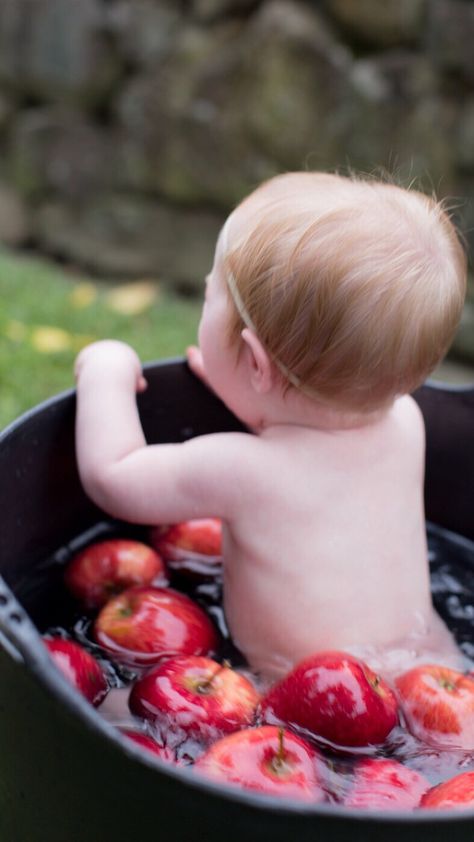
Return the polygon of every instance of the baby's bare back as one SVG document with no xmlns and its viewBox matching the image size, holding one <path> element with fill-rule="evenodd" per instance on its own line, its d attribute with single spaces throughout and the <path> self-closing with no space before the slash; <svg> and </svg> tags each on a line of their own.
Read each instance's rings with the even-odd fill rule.
<svg viewBox="0 0 474 842">
<path fill-rule="evenodd" d="M 253 455 L 236 516 L 225 530 L 225 610 L 234 639 L 255 668 L 278 674 L 303 657 L 319 649 L 341 648 L 359 651 L 376 651 L 429 639 L 439 628 L 431 603 L 423 502 L 424 434 L 422 418 L 413 399 L 404 396 L 377 423 L 351 430 L 331 431 L 283 426 L 270 428 L 261 437 Z"/>
</svg>

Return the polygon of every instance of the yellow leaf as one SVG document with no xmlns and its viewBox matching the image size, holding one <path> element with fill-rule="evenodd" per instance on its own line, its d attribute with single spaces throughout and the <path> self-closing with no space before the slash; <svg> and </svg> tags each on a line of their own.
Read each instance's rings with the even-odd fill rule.
<svg viewBox="0 0 474 842">
<path fill-rule="evenodd" d="M 32 331 L 31 338 L 31 343 L 38 352 L 46 354 L 62 352 L 71 349 L 73 341 L 73 337 L 66 331 L 61 328 L 50 326 L 38 326 Z"/>
<path fill-rule="evenodd" d="M 83 348 L 96 340 L 96 336 L 80 334 L 76 334 L 71 337 L 74 351 L 78 352 Z"/>
<path fill-rule="evenodd" d="M 97 287 L 91 282 L 82 282 L 75 285 L 74 288 L 70 294 L 70 300 L 74 309 L 82 309 L 87 307 L 97 299 L 98 292 Z"/>
<path fill-rule="evenodd" d="M 158 287 L 156 283 L 149 281 L 142 281 L 115 287 L 108 292 L 106 296 L 106 304 L 109 309 L 121 314 L 131 316 L 140 314 L 150 308 L 156 300 L 158 296 Z"/>
<path fill-rule="evenodd" d="M 20 342 L 24 340 L 26 336 L 27 332 L 27 328 L 25 324 L 19 321 L 15 320 L 10 320 L 7 324 L 4 331 L 5 335 L 11 340 L 15 342 Z"/>
</svg>

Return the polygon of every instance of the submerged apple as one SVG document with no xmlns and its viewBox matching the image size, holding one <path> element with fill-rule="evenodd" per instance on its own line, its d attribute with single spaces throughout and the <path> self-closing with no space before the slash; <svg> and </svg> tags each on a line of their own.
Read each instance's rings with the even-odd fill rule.
<svg viewBox="0 0 474 842">
<path fill-rule="evenodd" d="M 108 689 L 108 683 L 102 668 L 92 655 L 76 642 L 59 638 L 44 638 L 44 642 L 55 664 L 69 682 L 89 701 L 95 706 L 99 705 L 107 695 Z"/>
<path fill-rule="evenodd" d="M 160 555 L 151 547 L 135 540 L 119 539 L 110 539 L 91 544 L 73 557 L 66 568 L 65 583 L 70 592 L 87 606 L 93 608 L 102 606 L 113 596 L 132 586 L 147 585 L 153 582 L 163 584 L 167 581 L 165 565 Z"/>
<path fill-rule="evenodd" d="M 164 659 L 180 654 L 202 655 L 214 651 L 217 646 L 217 635 L 211 620 L 198 604 L 183 594 L 167 588 L 135 587 L 127 590 L 107 603 L 97 617 L 94 626 L 94 639 L 117 660 L 130 665 L 153 665 Z"/>
<path fill-rule="evenodd" d="M 424 742 L 438 747 L 461 749 L 468 751 L 474 750 L 474 678 L 447 667 L 433 664 L 424 664 L 408 671 L 396 679 L 396 687 L 399 695 L 401 708 L 408 728 L 413 735 Z"/>
<path fill-rule="evenodd" d="M 469 807 L 474 808 L 474 771 L 462 773 L 448 780 L 443 782 L 432 788 L 424 795 L 421 801 L 421 807 L 425 808 L 460 809 L 464 809 Z"/>
<path fill-rule="evenodd" d="M 244 788 L 274 795 L 316 802 L 324 801 L 325 795 L 319 769 L 319 755 L 308 743 L 290 732 L 273 726 L 263 726 L 258 728 L 246 729 L 224 737 L 213 744 L 197 761 L 194 766 L 197 771 L 212 779 L 223 782 L 237 784 Z"/>
<path fill-rule="evenodd" d="M 262 701 L 262 710 L 266 721 L 278 721 L 303 728 L 333 744 L 344 747 L 358 747 L 382 743 L 398 721 L 397 700 L 392 689 L 363 662 L 344 652 L 331 651 L 314 654 L 297 664 L 291 672 L 271 688 Z"/>
<path fill-rule="evenodd" d="M 354 770 L 354 776 L 350 790 L 344 801 L 344 805 L 351 808 L 372 809 L 414 809 L 419 805 L 422 795 L 426 792 L 430 785 L 427 779 L 418 772 L 393 759 L 375 758 L 365 758 L 357 763 Z"/>
<path fill-rule="evenodd" d="M 152 544 L 166 560 L 170 568 L 191 576 L 202 575 L 214 575 L 220 571 L 222 562 L 222 524 L 219 518 L 203 518 L 183 522 L 167 526 L 157 526 L 152 529 L 150 539 Z"/>
<path fill-rule="evenodd" d="M 173 752 L 169 747 L 158 744 L 152 737 L 139 731 L 135 731 L 132 729 L 120 728 L 121 733 L 130 740 L 141 747 L 159 757 L 159 758 L 168 762 L 175 763 L 175 757 Z"/>
<path fill-rule="evenodd" d="M 129 702 L 132 713 L 173 731 L 178 731 L 198 739 L 208 741 L 251 724 L 259 699 L 259 695 L 249 680 L 229 667 L 206 657 L 187 656 L 171 658 L 136 682 L 131 691 Z"/>
</svg>

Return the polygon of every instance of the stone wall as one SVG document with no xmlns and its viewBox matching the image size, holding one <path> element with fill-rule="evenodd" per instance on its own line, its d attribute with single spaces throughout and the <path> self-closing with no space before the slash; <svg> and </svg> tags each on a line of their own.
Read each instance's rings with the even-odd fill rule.
<svg viewBox="0 0 474 842">
<path fill-rule="evenodd" d="M 413 182 L 450 200 L 471 249 L 474 241 L 474 4 L 470 0 L 197 0 L 0 0 L 0 239 L 14 245 L 28 244 L 108 277 L 160 276 L 185 289 L 200 288 L 211 258 L 216 234 L 228 210 L 260 180 L 286 169 L 301 168 L 388 170 L 404 183 Z M 458 342 L 458 350 L 474 359 L 474 320 L 468 307 Z"/>
</svg>

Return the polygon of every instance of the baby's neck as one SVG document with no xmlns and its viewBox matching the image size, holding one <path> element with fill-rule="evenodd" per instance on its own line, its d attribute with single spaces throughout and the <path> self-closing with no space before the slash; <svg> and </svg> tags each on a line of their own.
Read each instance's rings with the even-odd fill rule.
<svg viewBox="0 0 474 842">
<path fill-rule="evenodd" d="M 395 401 L 381 408 L 371 411 L 358 412 L 334 408 L 307 398 L 294 390 L 290 390 L 279 405 L 274 403 L 268 413 L 263 415 L 258 432 L 262 432 L 276 426 L 296 426 L 336 432 L 362 429 L 376 425 L 384 419 L 394 405 Z"/>
<path fill-rule="evenodd" d="M 391 407 L 391 406 L 376 410 L 363 412 L 347 411 L 340 410 L 321 405 L 317 405 L 311 413 L 310 418 L 314 427 L 321 430 L 336 431 L 352 430 L 364 428 L 375 425 L 385 418 Z"/>
</svg>

